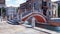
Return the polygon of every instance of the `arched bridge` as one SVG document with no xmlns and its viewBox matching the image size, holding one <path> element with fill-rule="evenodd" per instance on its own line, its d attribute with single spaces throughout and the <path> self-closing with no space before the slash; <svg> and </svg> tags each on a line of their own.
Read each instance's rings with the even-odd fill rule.
<svg viewBox="0 0 60 34">
<path fill-rule="evenodd" d="M 22 21 L 26 21 L 28 18 L 33 17 L 34 17 L 37 22 L 42 23 L 46 23 L 47 22 L 46 18 L 43 14 L 37 13 L 32 13 L 28 15 L 23 18 L 22 17 Z"/>
</svg>

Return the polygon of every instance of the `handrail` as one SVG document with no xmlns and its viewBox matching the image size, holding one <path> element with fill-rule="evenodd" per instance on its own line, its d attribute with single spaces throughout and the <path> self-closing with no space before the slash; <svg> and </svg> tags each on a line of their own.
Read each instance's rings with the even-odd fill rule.
<svg viewBox="0 0 60 34">
<path fill-rule="evenodd" d="M 21 18 L 24 18 L 32 14 L 32 12 L 27 15 Z"/>
</svg>

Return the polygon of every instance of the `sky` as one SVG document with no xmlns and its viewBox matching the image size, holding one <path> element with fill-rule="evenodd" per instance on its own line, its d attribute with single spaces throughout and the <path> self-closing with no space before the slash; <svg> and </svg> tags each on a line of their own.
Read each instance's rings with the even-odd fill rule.
<svg viewBox="0 0 60 34">
<path fill-rule="evenodd" d="M 22 3 L 26 2 L 26 0 L 6 0 L 6 5 L 7 7 L 12 6 L 17 7 Z M 54 2 L 54 1 L 58 1 L 56 0 L 50 0 Z"/>
<path fill-rule="evenodd" d="M 6 0 L 6 5 L 7 7 L 12 6 L 18 7 L 20 4 L 26 2 L 26 0 Z"/>
</svg>

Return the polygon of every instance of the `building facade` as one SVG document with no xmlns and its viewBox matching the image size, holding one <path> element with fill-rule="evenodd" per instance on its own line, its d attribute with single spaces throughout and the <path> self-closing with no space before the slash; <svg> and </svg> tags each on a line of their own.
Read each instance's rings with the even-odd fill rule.
<svg viewBox="0 0 60 34">
<path fill-rule="evenodd" d="M 2 14 L 3 8 L 5 8 L 5 0 L 0 0 L 0 17 Z"/>
<path fill-rule="evenodd" d="M 52 4 L 51 0 L 27 0 L 25 3 L 21 4 L 20 5 L 19 11 L 22 15 L 23 18 L 26 14 L 27 15 L 32 12 L 38 12 L 50 18 L 50 17 L 54 17 L 52 15 Z"/>
<path fill-rule="evenodd" d="M 35 25 L 35 23 L 42 24 L 46 24 L 51 23 L 52 25 L 56 25 L 54 23 L 55 21 L 50 22 L 51 20 L 51 18 L 57 18 L 58 16 L 58 4 L 56 3 L 52 3 L 51 0 L 27 0 L 25 3 L 21 4 L 18 12 L 19 12 L 21 19 L 21 21 L 25 23 L 26 20 L 27 22 L 32 24 L 33 28 Z M 31 13 L 32 13 L 32 14 L 31 15 Z M 35 13 L 35 14 L 34 15 L 34 13 Z M 42 18 L 41 19 L 41 17 L 42 17 Z M 57 23 L 56 22 L 56 24 L 57 24 Z"/>
<path fill-rule="evenodd" d="M 16 17 L 17 13 L 17 7 L 7 7 L 6 9 L 6 13 L 9 19 L 11 19 L 15 17 Z"/>
<path fill-rule="evenodd" d="M 52 2 L 52 14 L 53 18 L 58 18 L 58 3 Z"/>
</svg>

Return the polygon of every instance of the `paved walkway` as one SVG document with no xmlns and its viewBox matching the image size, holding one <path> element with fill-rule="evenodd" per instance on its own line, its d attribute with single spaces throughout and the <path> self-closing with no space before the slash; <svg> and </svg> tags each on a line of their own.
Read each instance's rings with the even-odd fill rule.
<svg viewBox="0 0 60 34">
<path fill-rule="evenodd" d="M 11 25 L 7 23 L 5 21 L 1 22 L 0 23 L 0 34 L 48 34 L 40 31 L 35 30 L 31 28 L 27 28 L 21 25 Z"/>
</svg>

